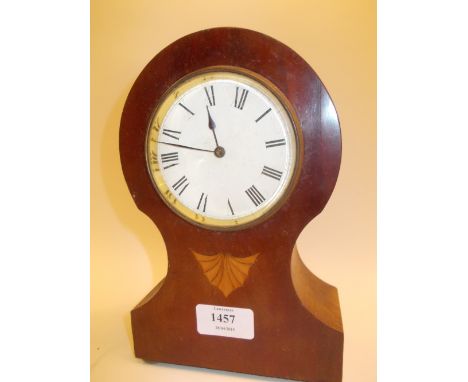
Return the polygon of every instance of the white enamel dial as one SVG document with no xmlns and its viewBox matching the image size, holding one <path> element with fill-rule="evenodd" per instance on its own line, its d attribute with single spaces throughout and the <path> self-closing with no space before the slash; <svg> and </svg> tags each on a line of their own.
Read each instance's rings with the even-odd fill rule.
<svg viewBox="0 0 468 382">
<path fill-rule="evenodd" d="M 147 157 L 149 170 L 155 185 L 163 199 L 177 212 L 184 217 L 199 224 L 216 227 L 230 227 L 241 226 L 259 218 L 272 209 L 286 192 L 291 181 L 296 165 L 297 140 L 294 127 L 287 111 L 277 97 L 259 82 L 247 76 L 229 72 L 210 72 L 193 77 L 173 89 L 167 96 L 156 112 L 150 127 L 147 140 Z"/>
</svg>

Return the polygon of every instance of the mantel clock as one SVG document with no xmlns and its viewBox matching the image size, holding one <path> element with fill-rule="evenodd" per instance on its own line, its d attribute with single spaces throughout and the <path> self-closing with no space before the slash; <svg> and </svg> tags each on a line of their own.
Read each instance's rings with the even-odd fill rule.
<svg viewBox="0 0 468 382">
<path fill-rule="evenodd" d="M 285 45 L 263 34 L 239 28 L 215 28 L 188 35 L 171 44 L 153 58 L 140 74 L 129 93 L 122 115 L 120 131 L 120 153 L 123 172 L 132 196 L 138 208 L 151 218 L 161 232 L 166 244 L 169 264 L 166 276 L 131 312 L 135 355 L 141 359 L 315 382 L 338 382 L 342 375 L 343 333 L 337 290 L 314 276 L 301 261 L 295 246 L 296 239 L 306 224 L 323 210 L 335 186 L 341 160 L 341 141 L 338 117 L 328 92 L 316 74 L 305 61 Z"/>
</svg>

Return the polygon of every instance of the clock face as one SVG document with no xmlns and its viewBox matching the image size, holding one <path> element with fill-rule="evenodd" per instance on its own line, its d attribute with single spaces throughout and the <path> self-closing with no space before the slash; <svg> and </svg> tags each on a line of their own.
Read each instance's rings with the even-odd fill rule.
<svg viewBox="0 0 468 382">
<path fill-rule="evenodd" d="M 264 216 L 278 206 L 289 188 L 296 167 L 297 141 L 296 131 L 287 110 L 276 96 L 256 79 L 239 73 L 218 71 L 204 73 L 194 76 L 172 88 L 157 109 L 149 127 L 146 148 L 148 168 L 155 186 L 162 198 L 173 210 L 186 219 L 200 225 L 217 228 L 241 227 Z"/>
</svg>

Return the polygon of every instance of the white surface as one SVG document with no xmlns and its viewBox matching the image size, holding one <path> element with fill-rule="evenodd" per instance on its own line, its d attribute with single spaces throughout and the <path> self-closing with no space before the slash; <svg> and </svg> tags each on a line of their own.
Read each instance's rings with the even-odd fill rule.
<svg viewBox="0 0 468 382">
<path fill-rule="evenodd" d="M 245 339 L 249 340 L 254 338 L 254 312 L 250 309 L 231 307 L 198 304 L 196 307 L 197 331 L 201 334 Z"/>
<path fill-rule="evenodd" d="M 450 140 L 437 149 L 437 155 L 430 151 L 441 143 L 440 124 L 436 117 L 406 125 L 399 123 L 411 116 L 423 116 L 425 112 L 415 114 L 414 106 L 441 116 L 449 109 L 462 114 L 466 108 L 448 105 L 451 100 L 465 101 L 466 67 L 465 37 L 468 33 L 465 3 L 425 4 L 423 16 L 420 2 L 392 1 L 379 2 L 380 80 L 386 80 L 379 89 L 380 128 L 385 122 L 389 125 L 378 149 L 388 153 L 384 167 L 381 159 L 379 171 L 387 181 L 379 183 L 379 191 L 387 196 L 379 199 L 379 314 L 379 381 L 422 381 L 461 380 L 466 373 L 466 304 L 460 303 L 466 299 L 466 235 L 451 230 L 466 228 L 466 177 L 459 177 L 466 169 L 466 149 L 467 133 L 462 116 L 444 125 L 445 139 Z M 54 98 L 54 122 L 48 117 L 17 129 L 4 129 L 4 146 L 1 152 L 5 178 L 15 178 L 15 187 L 5 188 L 3 218 L 9 230 L 2 238 L 3 270 L 1 281 L 5 306 L 14 306 L 14 314 L 2 314 L 4 330 L 0 378 L 4 381 L 86 381 L 89 374 L 87 362 L 88 342 L 87 332 L 88 288 L 86 259 L 88 227 L 85 174 L 89 168 L 84 149 L 87 139 L 75 136 L 80 127 L 87 124 L 87 112 L 75 113 L 76 129 L 63 129 L 63 120 L 69 120 L 68 107 L 85 110 L 89 107 L 86 97 L 87 75 L 89 24 L 85 2 L 27 2 L 29 12 L 24 12 L 25 3 L 8 2 L 3 5 L 4 18 L 0 28 L 5 38 L 5 52 L 17 58 L 4 61 L 4 126 L 14 126 L 24 109 L 21 97 L 10 97 L 18 88 L 18 78 L 26 79 L 35 101 L 29 105 L 31 114 L 38 115 L 49 109 Z M 93 365 L 92 381 L 278 381 L 272 379 L 175 366 L 145 364 L 133 358 L 120 319 L 131 305 L 111 311 L 106 305 L 107 318 L 119 317 L 118 330 L 108 337 L 118 343 Z M 414 148 L 428 151 L 423 160 L 445 158 L 453 174 L 449 205 L 432 212 L 429 220 L 426 211 L 412 208 L 416 199 L 429 206 L 447 191 L 445 182 L 434 183 L 434 171 L 426 171 L 415 179 L 413 168 L 403 159 L 419 157 Z M 48 187 L 36 189 L 34 197 L 24 199 L 20 189 L 30 190 L 31 178 L 16 177 L 17 169 L 30 167 L 30 155 L 18 155 L 17 141 L 25 145 L 25 153 L 42 146 L 43 152 L 35 159 L 40 162 L 42 185 L 46 176 Z M 66 161 L 57 161 L 61 148 L 52 137 L 58 131 L 68 135 L 74 152 L 83 155 L 69 155 Z M 414 79 L 414 74 L 429 78 L 438 70 L 452 77 L 433 83 L 432 93 Z M 414 199 L 399 193 L 402 173 L 407 173 L 418 197 Z M 401 103 L 401 84 L 410 85 L 411 109 L 395 114 Z M 47 51 L 47 60 L 35 60 L 38 70 L 27 72 L 22 69 L 30 63 L 31 49 Z M 33 284 L 38 309 L 32 325 L 30 306 L 17 300 L 31 294 Z M 282 13 L 284 18 L 312 17 L 304 9 L 296 7 Z M 407 285 L 421 285 L 424 298 L 415 307 L 413 293 L 408 293 Z M 402 142 L 401 135 L 409 131 L 413 134 L 405 138 L 410 151 L 392 155 Z M 107 7 L 106 15 L 124 34 L 128 31 Z M 430 104 L 442 99 L 433 95 L 438 91 L 449 95 L 445 107 Z M 232 8 L 233 15 L 238 11 L 260 23 L 262 19 L 254 12 L 251 17 L 243 7 Z M 411 326 L 404 320 L 402 303 L 411 307 Z M 27 203 L 28 219 L 21 219 L 17 205 Z M 448 309 L 435 311 L 433 306 L 448 297 Z M 74 169 L 57 176 L 57 165 L 63 164 Z M 123 274 L 124 266 L 110 260 L 107 265 Z M 20 357 L 26 342 L 33 353 L 33 357 Z M 465 160 L 450 161 L 452 153 L 463 154 Z M 424 144 L 421 146 L 421 134 L 414 126 L 424 127 Z M 304 36 L 304 25 L 300 19 L 295 24 Z M 451 56 L 435 54 L 443 46 Z M 437 329 L 448 320 L 448 333 Z M 63 62 L 65 56 L 68 66 L 50 65 L 51 62 Z M 427 347 L 427 333 L 437 334 Z M 121 279 L 118 292 L 128 289 Z M 400 60 L 406 50 L 411 60 Z M 34 139 L 24 140 L 25 129 Z M 55 315 L 62 318 L 65 312 L 67 320 L 50 319 Z M 143 26 L 141 14 L 133 17 Z M 49 192 L 66 186 L 66 192 Z M 405 244 L 413 242 L 419 244 L 415 249 Z M 56 203 L 59 195 L 65 196 L 63 202 Z M 440 273 L 444 263 L 450 269 Z M 407 70 L 410 61 L 416 70 Z M 11 167 L 11 157 L 19 162 Z M 356 377 L 349 382 L 358 382 L 363 379 Z M 63 16 L 57 18 L 57 6 Z M 134 301 L 144 291 L 137 291 Z M 368 359 L 369 352 L 359 352 Z M 124 372 L 125 366 L 135 374 Z M 440 282 L 433 282 L 434 273 Z M 401 283 L 394 283 L 396 274 Z M 18 341 L 19 332 L 25 341 Z M 432 224 L 439 219 L 444 224 Z"/>
</svg>

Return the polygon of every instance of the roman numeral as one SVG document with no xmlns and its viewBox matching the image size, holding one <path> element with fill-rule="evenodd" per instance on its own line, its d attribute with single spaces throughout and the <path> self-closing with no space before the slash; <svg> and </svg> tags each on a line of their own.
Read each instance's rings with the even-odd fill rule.
<svg viewBox="0 0 468 382">
<path fill-rule="evenodd" d="M 184 192 L 188 185 L 189 185 L 188 180 L 185 175 L 184 176 L 180 178 L 177 182 L 172 185 L 172 187 L 176 192 L 180 187 L 184 186 L 179 193 L 180 196 L 183 192 Z"/>
<path fill-rule="evenodd" d="M 179 107 L 180 106 L 184 109 L 189 113 L 192 115 L 195 115 L 193 112 L 184 105 L 181 103 L 179 103 Z"/>
<path fill-rule="evenodd" d="M 254 204 L 257 207 L 266 200 L 264 197 L 257 189 L 253 184 L 250 188 L 245 191 L 245 192 Z"/>
<path fill-rule="evenodd" d="M 168 136 L 177 140 L 179 140 L 179 139 L 181 132 L 179 131 L 171 130 L 167 129 L 163 129 L 162 132 L 162 134 Z"/>
<path fill-rule="evenodd" d="M 282 172 L 279 171 L 271 168 L 267 166 L 264 166 L 262 173 L 262 174 L 270 177 L 277 180 L 280 180 L 282 175 Z"/>
<path fill-rule="evenodd" d="M 244 89 L 242 89 L 242 92 L 239 99 L 239 87 L 236 87 L 235 103 L 234 104 L 235 107 L 241 110 L 243 110 L 244 105 L 249 92 L 248 90 Z"/>
<path fill-rule="evenodd" d="M 210 107 L 211 106 L 215 106 L 215 99 L 213 86 L 212 85 L 210 86 L 211 92 L 211 98 L 208 90 L 205 86 L 204 88 L 206 95 L 208 99 Z"/>
<path fill-rule="evenodd" d="M 228 198 L 228 205 L 232 215 L 234 215 L 235 214 L 232 207 L 230 202 Z"/>
<path fill-rule="evenodd" d="M 158 160 L 157 155 L 156 153 L 152 151 L 151 153 L 150 162 L 150 163 L 154 165 L 158 165 Z"/>
<path fill-rule="evenodd" d="M 286 143 L 285 139 L 277 139 L 279 140 L 274 140 L 265 142 L 266 146 L 266 148 L 271 148 L 273 147 L 285 145 Z"/>
<path fill-rule="evenodd" d="M 161 161 L 164 165 L 164 163 L 174 162 L 178 162 L 178 153 L 176 152 L 171 153 L 161 154 Z M 168 169 L 169 168 L 177 165 L 179 163 L 171 163 L 164 167 L 164 169 Z"/>
<path fill-rule="evenodd" d="M 256 124 L 257 123 L 273 109 L 270 108 L 266 111 L 255 120 Z"/>
<path fill-rule="evenodd" d="M 197 207 L 197 210 L 201 210 L 201 208 L 203 212 L 206 212 L 207 200 L 208 195 L 206 195 L 203 193 L 202 193 L 199 200 Z"/>
</svg>

